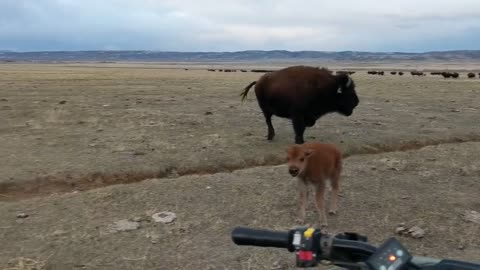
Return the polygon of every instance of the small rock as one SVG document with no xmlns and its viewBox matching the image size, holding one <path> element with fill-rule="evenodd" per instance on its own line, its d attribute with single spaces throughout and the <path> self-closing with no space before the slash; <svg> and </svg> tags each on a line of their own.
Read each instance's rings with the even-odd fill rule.
<svg viewBox="0 0 480 270">
<path fill-rule="evenodd" d="M 103 107 L 109 107 L 111 105 L 107 104 L 104 104 Z"/>
<path fill-rule="evenodd" d="M 61 236 L 66 234 L 66 231 L 62 230 L 55 230 L 52 235 L 55 236 Z"/>
<path fill-rule="evenodd" d="M 463 219 L 467 222 L 472 222 L 478 224 L 480 224 L 480 213 L 476 211 L 472 210 L 466 210 L 463 214 Z"/>
<path fill-rule="evenodd" d="M 463 245 L 459 245 L 457 248 L 460 250 L 464 250 L 465 248 L 465 246 Z"/>
<path fill-rule="evenodd" d="M 407 232 L 407 228 L 403 225 L 398 225 L 395 230 L 395 233 L 401 235 L 405 234 Z"/>
<path fill-rule="evenodd" d="M 109 226 L 109 230 L 112 232 L 123 231 L 129 231 L 136 230 L 140 228 L 140 224 L 139 223 L 134 221 L 130 221 L 125 219 L 126 220 L 121 220 L 117 221 L 113 224 Z"/>
<path fill-rule="evenodd" d="M 211 189 L 211 186 L 207 186 L 206 189 Z"/>
<path fill-rule="evenodd" d="M 412 226 L 408 231 L 409 234 L 414 238 L 423 238 L 425 234 L 425 231 L 421 228 L 417 226 Z"/>
<path fill-rule="evenodd" d="M 378 108 L 373 108 L 374 111 L 380 111 L 382 109 Z"/>
<path fill-rule="evenodd" d="M 208 111 L 203 114 L 207 115 L 212 115 L 213 113 L 209 111 Z"/>
<path fill-rule="evenodd" d="M 29 215 L 25 213 L 19 213 L 15 216 L 18 218 L 27 218 Z"/>
<path fill-rule="evenodd" d="M 103 130 L 104 129 L 100 128 L 95 131 L 99 132 L 102 132 Z"/>
<path fill-rule="evenodd" d="M 9 100 L 5 98 L 2 98 L 1 101 L 5 101 L 5 102 Z"/>
<path fill-rule="evenodd" d="M 407 195 L 402 195 L 400 198 L 404 200 L 407 199 L 409 199 L 411 197 Z"/>
<path fill-rule="evenodd" d="M 460 110 L 458 109 L 451 109 L 450 112 L 460 112 Z"/>
<path fill-rule="evenodd" d="M 63 100 L 58 103 L 60 104 L 66 104 L 67 101 Z"/>
<path fill-rule="evenodd" d="M 136 156 L 146 155 L 146 153 L 144 152 L 138 151 L 136 151 L 132 154 Z"/>
<path fill-rule="evenodd" d="M 281 262 L 279 261 L 275 261 L 272 266 L 271 269 L 273 270 L 277 270 L 284 269 L 284 267 L 283 267 Z"/>
<path fill-rule="evenodd" d="M 176 214 L 172 212 L 169 212 L 166 211 L 162 212 L 156 213 L 152 215 L 152 219 L 156 222 L 167 224 L 174 222 L 176 219 Z"/>
</svg>

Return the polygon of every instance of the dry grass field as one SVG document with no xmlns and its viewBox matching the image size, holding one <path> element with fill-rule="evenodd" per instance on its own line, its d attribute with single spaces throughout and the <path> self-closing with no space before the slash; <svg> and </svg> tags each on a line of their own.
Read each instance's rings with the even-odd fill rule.
<svg viewBox="0 0 480 270">
<path fill-rule="evenodd" d="M 247 72 L 208 72 L 205 65 L 188 66 L 129 64 L 4 64 L 0 65 L 0 170 L 0 269 L 293 269 L 294 256 L 282 250 L 238 247 L 231 242 L 229 233 L 234 226 L 243 225 L 283 230 L 293 227 L 296 203 L 295 184 L 284 167 L 286 147 L 293 142 L 293 128 L 288 120 L 273 117 L 276 136 L 273 142 L 266 141 L 266 126 L 252 91 L 243 105 L 239 96 L 242 89 L 262 74 Z M 409 75 L 368 76 L 365 70 L 358 70 L 353 76 L 361 103 L 350 118 L 332 114 L 321 118 L 305 135 L 306 140 L 337 143 L 347 156 L 342 180 L 339 216 L 330 219 L 329 231 L 357 231 L 368 235 L 374 244 L 392 236 L 398 222 L 420 226 L 427 231 L 423 239 L 400 238 L 415 254 L 474 260 L 480 258 L 480 223 L 465 221 L 464 211 L 480 211 L 480 162 L 478 158 L 480 147 L 480 79 L 467 79 L 465 71 L 459 79 L 445 79 L 437 76 L 413 77 Z M 114 221 L 136 218 L 140 226 L 137 230 L 115 233 L 107 229 Z M 178 219 L 172 224 L 155 223 L 148 217 L 158 211 L 173 211 Z M 314 225 L 315 215 L 312 203 L 306 217 Z M 28 213 L 28 218 L 16 218 L 18 213 Z"/>
</svg>

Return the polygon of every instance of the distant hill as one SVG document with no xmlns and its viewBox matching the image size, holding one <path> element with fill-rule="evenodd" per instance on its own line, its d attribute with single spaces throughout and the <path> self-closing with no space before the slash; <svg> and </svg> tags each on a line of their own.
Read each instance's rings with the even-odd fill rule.
<svg viewBox="0 0 480 270">
<path fill-rule="evenodd" d="M 191 62 L 227 62 L 231 61 L 235 62 L 240 61 L 291 61 L 306 60 L 329 61 L 415 61 L 430 60 L 453 61 L 480 60 L 480 50 L 439 51 L 435 52 L 413 53 L 391 52 L 393 53 L 343 51 L 339 52 L 309 51 L 297 51 L 275 50 L 270 51 L 254 50 L 247 51 L 227 52 L 174 52 L 152 51 L 63 51 L 41 52 L 22 52 L 0 51 L 0 61 L 112 61 L 168 61 Z"/>
</svg>

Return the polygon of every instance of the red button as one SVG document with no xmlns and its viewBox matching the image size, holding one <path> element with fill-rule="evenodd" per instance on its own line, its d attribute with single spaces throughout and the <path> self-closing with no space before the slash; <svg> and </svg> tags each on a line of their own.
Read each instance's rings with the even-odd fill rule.
<svg viewBox="0 0 480 270">
<path fill-rule="evenodd" d="M 299 251 L 299 256 L 300 260 L 305 261 L 311 261 L 313 258 L 313 252 L 309 251 Z"/>
</svg>

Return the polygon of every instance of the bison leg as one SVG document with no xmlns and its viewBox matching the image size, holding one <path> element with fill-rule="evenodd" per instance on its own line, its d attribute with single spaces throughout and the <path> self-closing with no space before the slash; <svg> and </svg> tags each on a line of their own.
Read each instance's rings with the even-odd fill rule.
<svg viewBox="0 0 480 270">
<path fill-rule="evenodd" d="M 330 180 L 332 190 L 331 191 L 331 198 L 329 210 L 329 214 L 334 215 L 336 215 L 338 211 L 338 199 L 340 174 L 340 170 L 337 170 L 333 176 Z"/>
<path fill-rule="evenodd" d="M 296 221 L 298 223 L 303 224 L 305 223 L 306 209 L 308 197 L 308 187 L 304 180 L 297 178 L 297 186 L 299 194 L 299 198 L 298 213 Z"/>
<path fill-rule="evenodd" d="M 305 122 L 303 117 L 300 117 L 294 116 L 292 119 L 294 131 L 295 131 L 295 143 L 298 144 L 303 144 L 304 142 L 303 135 L 306 128 Z"/>
<path fill-rule="evenodd" d="M 268 129 L 267 139 L 272 141 L 275 135 L 275 131 L 272 124 L 271 117 L 272 119 L 272 115 L 271 113 L 263 112 L 265 117 L 266 122 Z"/>
<path fill-rule="evenodd" d="M 316 121 L 313 117 L 305 117 L 305 124 L 307 127 L 311 127 L 315 125 Z"/>
<path fill-rule="evenodd" d="M 324 183 L 321 183 L 316 186 L 316 205 L 319 217 L 319 222 L 322 227 L 327 227 L 328 223 L 327 222 L 327 217 L 325 209 L 325 187 Z"/>
</svg>

